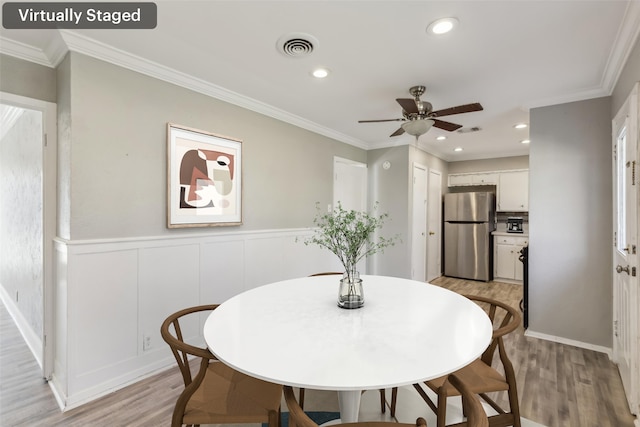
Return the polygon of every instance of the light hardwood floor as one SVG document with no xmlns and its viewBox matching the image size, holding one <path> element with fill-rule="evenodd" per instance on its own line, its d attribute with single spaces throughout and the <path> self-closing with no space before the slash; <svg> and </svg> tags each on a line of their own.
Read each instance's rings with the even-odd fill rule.
<svg viewBox="0 0 640 427">
<path fill-rule="evenodd" d="M 506 344 L 516 372 L 522 417 L 552 427 L 633 427 L 634 417 L 630 414 L 617 370 L 605 354 L 524 336 L 523 327 L 506 337 Z M 174 402 L 183 387 L 177 368 L 169 370 L 75 409 L 61 413 L 47 384 L 41 379 L 37 365 L 4 306 L 0 303 L 0 426 L 83 426 L 169 426 Z M 521 286 L 495 282 L 486 283 L 441 277 L 432 283 L 460 293 L 482 295 L 502 300 L 518 308 L 521 297 Z M 504 404 L 504 395 L 498 398 Z"/>
<path fill-rule="evenodd" d="M 617 369 L 605 354 L 575 347 L 524 336 L 524 329 L 522 325 L 515 332 L 505 337 L 505 346 L 516 371 L 521 414 L 524 417 L 550 427 L 632 427 L 635 418 L 630 413 Z M 441 277 L 432 283 L 463 294 L 482 295 L 503 301 L 518 309 L 522 296 L 522 285 L 493 282 L 486 283 Z M 498 403 L 506 404 L 506 393 L 503 393 Z"/>
</svg>

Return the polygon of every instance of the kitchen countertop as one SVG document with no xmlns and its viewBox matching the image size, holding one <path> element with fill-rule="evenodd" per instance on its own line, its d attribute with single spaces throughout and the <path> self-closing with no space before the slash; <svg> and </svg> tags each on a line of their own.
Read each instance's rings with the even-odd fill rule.
<svg viewBox="0 0 640 427">
<path fill-rule="evenodd" d="M 502 236 L 525 237 L 529 238 L 529 231 L 527 222 L 524 225 L 524 233 L 511 233 L 507 232 L 507 227 L 506 223 L 502 222 L 498 222 L 496 225 L 496 230 L 492 232 L 492 235 L 497 236 Z"/>
<path fill-rule="evenodd" d="M 511 233 L 506 231 L 506 229 L 502 229 L 498 228 L 498 229 L 492 232 L 491 234 L 495 236 L 505 236 L 520 237 L 524 237 L 528 238 L 529 237 L 528 230 L 525 230 L 524 233 Z"/>
</svg>

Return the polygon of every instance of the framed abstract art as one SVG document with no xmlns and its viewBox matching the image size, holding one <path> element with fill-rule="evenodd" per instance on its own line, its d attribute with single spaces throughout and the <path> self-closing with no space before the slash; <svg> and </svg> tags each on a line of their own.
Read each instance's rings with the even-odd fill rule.
<svg viewBox="0 0 640 427">
<path fill-rule="evenodd" d="M 238 225 L 242 224 L 242 141 L 170 123 L 168 123 L 168 228 Z"/>
</svg>

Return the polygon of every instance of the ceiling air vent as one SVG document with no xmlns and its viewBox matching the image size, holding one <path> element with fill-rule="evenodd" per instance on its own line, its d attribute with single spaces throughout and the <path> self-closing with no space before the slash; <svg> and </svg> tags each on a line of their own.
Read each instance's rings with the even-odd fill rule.
<svg viewBox="0 0 640 427">
<path fill-rule="evenodd" d="M 461 128 L 457 130 L 457 133 L 471 133 L 480 131 L 482 129 L 479 127 L 475 126 L 473 127 Z"/>
<path fill-rule="evenodd" d="M 288 57 L 303 57 L 311 54 L 318 43 L 314 37 L 308 34 L 298 33 L 292 33 L 283 36 L 278 40 L 277 47 L 282 54 Z"/>
</svg>

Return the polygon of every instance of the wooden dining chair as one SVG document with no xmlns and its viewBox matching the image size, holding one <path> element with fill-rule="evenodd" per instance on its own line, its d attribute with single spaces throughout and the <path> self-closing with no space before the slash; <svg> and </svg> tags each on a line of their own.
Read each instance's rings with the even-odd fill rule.
<svg viewBox="0 0 640 427">
<path fill-rule="evenodd" d="M 386 396 L 385 389 L 379 389 L 380 396 L 381 412 L 384 413 L 386 412 Z M 340 272 L 333 272 L 324 272 L 316 273 L 309 275 L 309 277 L 320 276 L 337 275 L 341 276 L 344 274 Z M 299 405 L 304 409 L 305 392 L 305 388 L 299 388 Z"/>
<path fill-rule="evenodd" d="M 283 387 L 285 401 L 289 410 L 289 427 L 319 427 L 304 411 L 295 397 L 292 387 L 288 386 Z M 341 426 L 356 427 L 428 427 L 425 419 L 421 417 L 417 419 L 415 424 L 379 421 L 375 422 L 366 422 L 348 423 L 340 424 Z"/>
<path fill-rule="evenodd" d="M 450 374 L 446 380 L 461 393 L 463 412 L 466 417 L 466 427 L 489 427 L 489 420 L 478 396 L 472 392 L 468 385 L 463 382 L 456 374 Z"/>
<path fill-rule="evenodd" d="M 174 408 L 171 425 L 175 427 L 185 425 L 255 423 L 268 423 L 268 427 L 278 427 L 280 423 L 280 406 L 282 395 L 282 386 L 248 376 L 233 369 L 221 362 L 207 349 L 191 345 L 185 342 L 181 325 L 189 317 L 193 317 L 195 321 L 199 321 L 199 315 L 216 309 L 219 305 L 202 305 L 181 310 L 169 316 L 161 325 L 161 335 L 170 347 L 182 374 L 185 387 L 178 398 Z M 195 357 L 199 359 L 190 363 L 189 359 Z"/>
<path fill-rule="evenodd" d="M 465 295 L 485 309 L 493 325 L 492 339 L 489 346 L 479 358 L 454 373 L 473 393 L 477 394 L 495 410 L 498 414 L 489 417 L 489 425 L 494 426 L 509 426 L 520 427 L 521 425 L 515 374 L 512 364 L 505 350 L 503 337 L 507 334 L 513 332 L 520 324 L 520 315 L 516 309 L 506 304 L 496 300 L 479 296 Z M 426 381 L 422 384 L 414 384 L 415 388 L 431 409 L 437 414 L 437 427 L 445 427 L 447 396 L 460 396 L 460 391 L 452 385 L 447 375 L 433 380 Z M 507 392 L 509 404 L 509 408 L 505 409 L 496 403 L 488 394 L 496 392 Z M 392 389 L 391 415 L 395 416 L 397 389 Z M 426 386 L 437 394 L 437 404 L 428 396 L 422 385 Z M 496 348 L 498 352 L 498 362 L 502 365 L 502 370 L 492 367 Z"/>
</svg>

